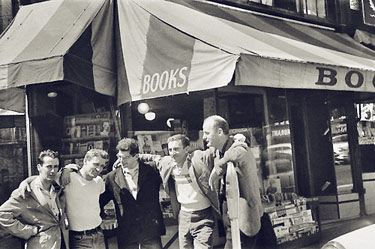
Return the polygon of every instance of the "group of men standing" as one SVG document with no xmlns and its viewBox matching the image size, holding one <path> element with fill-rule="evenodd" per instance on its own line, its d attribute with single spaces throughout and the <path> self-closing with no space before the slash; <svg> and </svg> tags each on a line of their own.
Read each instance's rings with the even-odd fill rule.
<svg viewBox="0 0 375 249">
<path fill-rule="evenodd" d="M 121 139 L 116 147 L 118 160 L 114 164 L 113 170 L 103 177 L 99 175 L 108 162 L 108 155 L 105 151 L 94 149 L 87 151 L 82 168 L 68 167 L 58 174 L 59 161 L 56 153 L 48 150 L 40 153 L 38 168 L 39 176 L 26 179 L 12 195 L 0 208 L 0 226 L 14 235 L 26 240 L 27 248 L 79 249 L 84 248 L 93 248 L 104 249 L 104 237 L 100 226 L 102 222 L 100 214 L 103 207 L 110 201 L 114 201 L 117 223 L 117 240 L 119 249 L 147 248 L 154 249 L 162 249 L 161 236 L 166 233 L 159 201 L 159 189 L 161 183 L 170 197 L 173 212 L 178 221 L 179 248 L 212 248 L 215 218 L 222 218 L 226 231 L 226 248 L 232 248 L 230 226 L 225 188 L 227 162 L 233 162 L 238 173 L 240 200 L 240 224 L 242 248 L 255 248 L 256 235 L 259 231 L 263 212 L 260 196 L 256 165 L 255 159 L 244 143 L 236 143 L 229 135 L 229 127 L 225 118 L 215 115 L 205 119 L 203 125 L 203 138 L 207 143 L 208 149 L 204 151 L 198 150 L 190 152 L 190 140 L 184 135 L 174 135 L 167 139 L 169 156 L 162 157 L 154 155 L 139 154 L 138 144 L 136 140 L 129 138 Z"/>
</svg>

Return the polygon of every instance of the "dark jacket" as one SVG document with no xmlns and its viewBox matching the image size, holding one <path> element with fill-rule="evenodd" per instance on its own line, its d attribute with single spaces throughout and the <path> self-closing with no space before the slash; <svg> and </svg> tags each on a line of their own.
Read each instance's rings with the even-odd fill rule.
<svg viewBox="0 0 375 249">
<path fill-rule="evenodd" d="M 104 177 L 106 188 L 105 192 L 101 195 L 100 200 L 101 208 L 112 199 L 114 201 L 116 212 L 118 225 L 117 232 L 117 237 L 119 248 L 130 243 L 139 242 L 160 236 L 165 234 L 165 227 L 159 201 L 159 192 L 161 181 L 159 174 L 154 168 L 144 164 L 143 162 L 139 161 L 138 186 L 138 190 L 137 199 L 134 199 L 129 189 L 122 171 L 122 168 L 120 167 L 111 172 Z"/>
</svg>

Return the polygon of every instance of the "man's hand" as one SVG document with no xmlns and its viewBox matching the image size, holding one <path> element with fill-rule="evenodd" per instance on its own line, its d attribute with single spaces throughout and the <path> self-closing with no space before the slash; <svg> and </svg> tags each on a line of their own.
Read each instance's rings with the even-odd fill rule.
<svg viewBox="0 0 375 249">
<path fill-rule="evenodd" d="M 70 173 L 73 171 L 69 168 L 63 168 L 60 176 L 60 181 L 61 187 L 65 187 L 67 185 L 71 182 L 70 175 Z"/>
<path fill-rule="evenodd" d="M 20 183 L 18 190 L 22 198 L 24 199 L 26 198 L 26 194 L 27 192 L 29 193 L 31 192 L 30 183 L 37 177 L 39 176 L 31 176 L 27 178 Z"/>
<path fill-rule="evenodd" d="M 119 157 L 114 163 L 112 167 L 112 170 L 114 170 L 120 167 L 121 167 L 121 160 Z"/>
<path fill-rule="evenodd" d="M 103 230 L 110 230 L 114 229 L 118 227 L 117 219 L 113 219 L 107 220 L 108 219 L 103 219 L 103 220 L 101 224 L 102 225 L 100 225 Z"/>
<path fill-rule="evenodd" d="M 237 160 L 239 156 L 239 153 L 241 153 L 241 150 L 247 150 L 248 148 L 247 144 L 243 142 L 237 141 L 231 145 L 231 146 L 224 154 L 223 159 L 227 162 L 231 161 L 233 162 Z M 242 149 L 239 149 L 240 148 Z"/>
</svg>

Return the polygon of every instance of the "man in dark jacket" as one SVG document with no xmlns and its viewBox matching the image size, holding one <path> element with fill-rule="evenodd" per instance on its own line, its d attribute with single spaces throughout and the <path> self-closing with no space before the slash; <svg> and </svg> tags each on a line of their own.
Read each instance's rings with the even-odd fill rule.
<svg viewBox="0 0 375 249">
<path fill-rule="evenodd" d="M 119 162 L 121 167 L 118 167 L 105 176 L 106 191 L 100 196 L 100 202 L 102 207 L 111 200 L 114 201 L 118 224 L 117 233 L 117 240 L 119 249 L 147 248 L 160 249 L 162 248 L 160 236 L 165 234 L 165 228 L 159 201 L 159 192 L 161 181 L 160 176 L 156 169 L 140 161 L 138 157 L 139 151 L 137 141 L 129 138 L 125 138 L 120 140 L 117 146 Z"/>
</svg>

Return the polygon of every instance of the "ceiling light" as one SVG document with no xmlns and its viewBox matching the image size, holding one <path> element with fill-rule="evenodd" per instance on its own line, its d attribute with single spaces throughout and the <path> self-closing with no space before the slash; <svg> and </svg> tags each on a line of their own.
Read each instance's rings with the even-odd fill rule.
<svg viewBox="0 0 375 249">
<path fill-rule="evenodd" d="M 150 111 L 148 110 L 150 109 L 148 104 L 144 102 L 141 103 L 140 102 L 137 108 L 139 113 L 141 114 L 145 114 Z"/>
<path fill-rule="evenodd" d="M 168 118 L 166 122 L 167 125 L 170 129 L 172 127 L 172 123 L 170 122 L 172 122 L 176 119 L 172 118 Z"/>
<path fill-rule="evenodd" d="M 53 98 L 57 97 L 58 93 L 57 95 L 57 92 L 53 91 L 49 92 L 48 91 L 47 95 L 49 98 Z"/>
<path fill-rule="evenodd" d="M 147 112 L 145 115 L 146 120 L 151 121 L 155 119 L 156 115 L 154 112 Z"/>
</svg>

